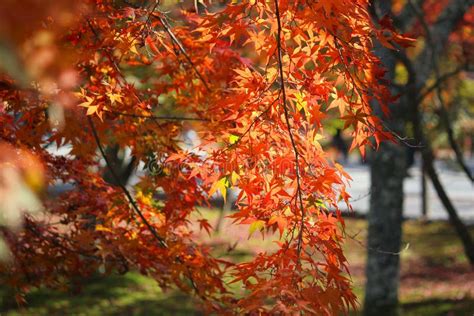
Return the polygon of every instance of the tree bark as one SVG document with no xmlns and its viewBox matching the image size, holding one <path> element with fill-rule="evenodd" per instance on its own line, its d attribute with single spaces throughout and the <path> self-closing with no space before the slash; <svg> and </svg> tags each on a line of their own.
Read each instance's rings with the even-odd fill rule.
<svg viewBox="0 0 474 316">
<path fill-rule="evenodd" d="M 396 315 L 398 302 L 399 272 L 399 257 L 398 253 L 401 245 L 402 227 L 403 192 L 403 179 L 405 171 L 405 150 L 401 145 L 390 143 L 384 143 L 374 157 L 371 167 L 371 190 L 370 207 L 368 215 L 368 251 L 366 271 L 367 280 L 365 292 L 364 315 Z"/>
<path fill-rule="evenodd" d="M 403 188 L 403 180 L 406 173 L 406 151 L 404 145 L 385 141 L 374 155 L 371 165 L 371 187 L 370 206 L 368 216 L 368 252 L 366 270 L 367 280 L 365 290 L 364 315 L 368 316 L 377 315 L 397 315 L 398 309 L 399 266 L 400 262 L 398 253 L 400 249 L 402 232 Z M 394 81 L 395 56 L 389 51 L 380 45 L 376 45 L 376 53 L 388 70 L 386 79 Z M 383 118 L 394 132 L 403 134 L 404 121 L 400 105 L 391 105 L 392 116 L 390 120 Z M 373 1 L 373 4 L 378 16 L 383 16 L 391 11 L 391 1 L 385 0 Z M 381 112 L 375 105 L 374 109 L 382 116 Z"/>
</svg>

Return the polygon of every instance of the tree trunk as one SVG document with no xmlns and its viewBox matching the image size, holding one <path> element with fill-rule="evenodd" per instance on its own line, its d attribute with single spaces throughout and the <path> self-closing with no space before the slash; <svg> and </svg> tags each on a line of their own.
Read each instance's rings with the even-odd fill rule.
<svg viewBox="0 0 474 316">
<path fill-rule="evenodd" d="M 425 163 L 423 159 L 422 159 L 420 171 L 421 171 L 421 198 L 422 206 L 421 204 L 422 212 L 422 220 L 427 222 L 428 218 L 429 206 L 428 199 L 428 195 L 429 193 L 427 184 L 426 169 Z"/>
<path fill-rule="evenodd" d="M 406 171 L 406 150 L 403 144 L 396 144 L 385 141 L 374 155 L 371 165 L 371 187 L 370 206 L 368 216 L 368 252 L 366 270 L 367 280 L 365 290 L 364 315 L 371 316 L 382 315 L 386 316 L 397 315 L 398 311 L 399 267 L 400 262 L 398 252 L 400 251 L 402 234 L 403 182 Z M 376 45 L 376 53 L 388 70 L 387 79 L 392 81 L 394 77 L 395 57 L 386 48 Z M 394 132 L 403 134 L 404 125 L 403 112 L 400 105 L 391 106 L 392 115 L 390 120 L 383 118 Z M 383 16 L 390 12 L 391 1 L 386 0 L 374 1 L 377 16 Z M 378 107 L 374 107 L 380 114 Z"/>
<path fill-rule="evenodd" d="M 396 315 L 398 302 L 399 272 L 399 257 L 398 253 L 401 245 L 402 227 L 403 192 L 403 181 L 405 170 L 405 149 L 400 145 L 389 143 L 384 143 L 374 157 L 371 167 L 371 190 L 370 207 L 368 215 L 368 253 L 366 271 L 367 280 L 365 292 L 364 315 Z"/>
</svg>

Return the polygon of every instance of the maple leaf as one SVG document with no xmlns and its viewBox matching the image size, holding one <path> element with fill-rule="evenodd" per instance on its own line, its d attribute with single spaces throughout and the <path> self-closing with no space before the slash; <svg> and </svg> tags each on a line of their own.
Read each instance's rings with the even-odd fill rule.
<svg viewBox="0 0 474 316">
<path fill-rule="evenodd" d="M 89 107 L 91 106 L 94 101 L 94 99 L 88 96 L 85 96 L 86 101 L 82 103 L 79 104 L 79 106 L 88 108 Z"/>
<path fill-rule="evenodd" d="M 252 222 L 249 227 L 249 237 L 253 235 L 254 232 L 258 230 L 258 231 L 262 231 L 263 230 L 265 226 L 265 222 L 262 220 L 256 220 Z"/>
<path fill-rule="evenodd" d="M 332 101 L 328 107 L 328 110 L 334 108 L 338 108 L 339 110 L 340 116 L 343 117 L 344 115 L 347 103 L 342 99 L 338 98 L 336 98 L 336 99 Z"/>
<path fill-rule="evenodd" d="M 230 186 L 230 184 L 227 178 L 228 177 L 223 177 L 213 184 L 210 190 L 209 191 L 209 196 L 211 196 L 217 191 L 219 191 L 221 194 L 224 200 L 224 203 L 226 200 L 227 188 L 231 187 Z"/>
<path fill-rule="evenodd" d="M 211 223 L 210 225 L 207 219 L 200 219 L 198 220 L 201 231 L 203 228 L 207 233 L 210 237 L 211 236 L 211 232 L 212 228 Z"/>
<path fill-rule="evenodd" d="M 114 104 L 115 102 L 120 103 L 122 103 L 122 100 L 123 96 L 119 93 L 107 92 L 107 95 L 111 103 Z"/>
<path fill-rule="evenodd" d="M 287 226 L 287 222 L 286 218 L 282 216 L 275 215 L 271 217 L 268 222 L 268 225 L 272 225 L 276 223 L 278 227 L 280 235 L 280 239 L 282 237 L 284 230 Z"/>
</svg>

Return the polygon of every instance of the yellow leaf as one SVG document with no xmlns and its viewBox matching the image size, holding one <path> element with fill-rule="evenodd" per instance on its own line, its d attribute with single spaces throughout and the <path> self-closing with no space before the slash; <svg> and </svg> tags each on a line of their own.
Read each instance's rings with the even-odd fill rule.
<svg viewBox="0 0 474 316">
<path fill-rule="evenodd" d="M 122 103 L 122 95 L 117 93 L 116 94 L 111 92 L 106 92 L 107 96 L 108 96 L 111 103 L 114 104 L 115 102 Z"/>
<path fill-rule="evenodd" d="M 227 188 L 230 186 L 226 176 L 221 179 L 214 183 L 209 192 L 209 196 L 213 195 L 218 189 L 219 191 L 223 197 L 225 203 L 226 199 Z"/>
<path fill-rule="evenodd" d="M 315 147 L 319 150 L 322 151 L 322 148 L 320 144 L 320 140 L 324 139 L 325 137 L 323 135 L 316 133 L 314 133 L 314 135 L 312 139 L 313 140 L 312 142 Z"/>
<path fill-rule="evenodd" d="M 249 229 L 249 233 L 250 237 L 256 230 L 262 231 L 265 225 L 265 222 L 261 220 L 257 220 L 250 224 Z"/>
<path fill-rule="evenodd" d="M 266 75 L 266 79 L 270 82 L 274 80 L 278 74 L 278 72 L 276 68 L 269 67 L 267 70 Z"/>
<path fill-rule="evenodd" d="M 99 107 L 95 106 L 89 106 L 87 110 L 87 114 L 86 112 L 87 115 L 91 115 L 97 112 L 97 108 Z"/>
<path fill-rule="evenodd" d="M 317 141 L 318 141 L 325 138 L 323 135 L 316 133 L 314 136 L 314 140 Z"/>
<path fill-rule="evenodd" d="M 239 136 L 231 134 L 229 137 L 229 140 L 230 144 L 234 144 L 239 140 Z"/>
<path fill-rule="evenodd" d="M 139 55 L 139 53 L 135 45 L 133 43 L 130 48 L 130 51 L 135 54 L 138 55 Z"/>
<path fill-rule="evenodd" d="M 91 106 L 91 105 L 93 101 L 94 100 L 90 97 L 86 96 L 85 95 L 86 101 L 78 105 L 82 107 L 87 107 Z"/>
<path fill-rule="evenodd" d="M 306 114 L 308 112 L 307 107 L 307 101 L 303 98 L 305 98 L 304 94 L 297 92 L 295 95 L 297 103 L 296 101 L 296 104 L 297 110 L 300 111 L 303 109 Z"/>
<path fill-rule="evenodd" d="M 95 230 L 97 231 L 101 231 L 112 232 L 112 230 L 108 228 L 103 226 L 104 225 L 96 225 Z"/>
<path fill-rule="evenodd" d="M 235 171 L 232 171 L 231 178 L 232 184 L 235 185 L 237 181 L 240 177 Z"/>
</svg>

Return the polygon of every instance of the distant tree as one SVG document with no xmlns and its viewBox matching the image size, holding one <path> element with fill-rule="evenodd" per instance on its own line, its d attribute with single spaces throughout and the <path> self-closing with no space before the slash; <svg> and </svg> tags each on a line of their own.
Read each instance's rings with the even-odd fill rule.
<svg viewBox="0 0 474 316">
<path fill-rule="evenodd" d="M 466 227 L 460 219 L 452 203 L 449 199 L 440 181 L 434 166 L 434 156 L 429 140 L 425 135 L 423 121 L 425 98 L 433 96 L 438 102 L 437 109 L 459 162 L 468 177 L 472 180 L 472 175 L 463 160 L 453 136 L 451 125 L 443 99 L 441 88 L 446 80 L 463 72 L 472 60 L 472 37 L 455 36 L 458 34 L 472 34 L 472 1 L 459 0 L 445 1 L 396 1 L 374 0 L 371 9 L 372 16 L 379 24 L 387 26 L 392 18 L 399 32 L 410 32 L 418 37 L 417 45 L 410 49 L 400 48 L 393 50 L 380 46 L 375 50 L 388 70 L 385 79 L 393 83 L 392 90 L 402 96 L 391 106 L 392 114 L 391 119 L 386 121 L 387 128 L 402 136 L 407 133 L 405 128 L 409 123 L 413 128 L 414 141 L 400 139 L 398 143 L 384 143 L 374 156 L 371 168 L 371 195 L 368 219 L 369 225 L 366 294 L 364 308 L 366 315 L 393 315 L 397 314 L 399 275 L 399 252 L 401 247 L 403 198 L 403 180 L 406 173 L 406 149 L 408 145 L 420 149 L 426 170 L 463 244 L 466 255 L 469 261 L 474 265 L 474 244 Z M 402 85 L 397 85 L 395 73 L 397 64 L 403 65 L 408 80 Z M 442 74 L 439 68 L 439 58 L 450 60 L 446 64 L 453 69 L 444 68 Z"/>
</svg>

